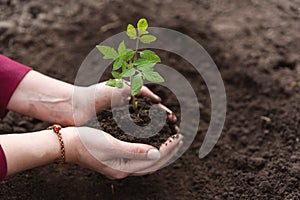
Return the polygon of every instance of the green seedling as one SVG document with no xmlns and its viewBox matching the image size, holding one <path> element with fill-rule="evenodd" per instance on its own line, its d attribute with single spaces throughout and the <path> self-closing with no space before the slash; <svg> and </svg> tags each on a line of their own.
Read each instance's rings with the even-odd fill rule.
<svg viewBox="0 0 300 200">
<path fill-rule="evenodd" d="M 133 108 L 137 110 L 137 103 L 136 96 L 140 91 L 144 83 L 144 80 L 148 80 L 149 82 L 156 83 L 164 82 L 163 78 L 158 72 L 154 71 L 155 65 L 161 61 L 160 57 L 153 51 L 149 50 L 144 50 L 140 51 L 138 48 L 140 42 L 147 44 L 154 42 L 157 38 L 149 33 L 147 29 L 149 24 L 145 18 L 141 18 L 137 23 L 137 27 L 135 27 L 131 24 L 128 24 L 126 33 L 129 38 L 136 41 L 135 50 L 127 48 L 124 41 L 120 42 L 117 50 L 109 46 L 97 45 L 97 49 L 102 53 L 104 59 L 113 59 L 113 68 L 111 73 L 114 79 L 109 79 L 106 84 L 107 85 L 113 87 L 123 88 L 125 83 L 129 86 L 131 90 Z"/>
</svg>

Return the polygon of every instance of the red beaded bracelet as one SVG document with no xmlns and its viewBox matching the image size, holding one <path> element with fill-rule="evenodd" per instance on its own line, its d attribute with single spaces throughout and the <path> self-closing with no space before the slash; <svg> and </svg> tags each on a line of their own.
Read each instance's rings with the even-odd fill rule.
<svg viewBox="0 0 300 200">
<path fill-rule="evenodd" d="M 58 162 L 63 164 L 64 162 L 65 164 L 65 151 L 64 144 L 61 133 L 60 134 L 61 127 L 62 129 L 61 125 L 55 124 L 53 125 L 48 127 L 47 130 L 53 130 L 55 134 L 56 133 L 57 135 L 59 140 L 60 146 L 60 154 L 61 152 L 60 160 Z"/>
</svg>

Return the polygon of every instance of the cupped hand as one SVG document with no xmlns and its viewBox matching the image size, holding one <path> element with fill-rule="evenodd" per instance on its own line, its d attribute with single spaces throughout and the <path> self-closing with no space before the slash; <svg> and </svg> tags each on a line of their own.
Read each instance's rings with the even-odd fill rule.
<svg viewBox="0 0 300 200">
<path fill-rule="evenodd" d="M 124 105 L 130 99 L 131 95 L 130 88 L 126 83 L 123 87 L 124 88 L 119 88 L 108 86 L 107 87 L 106 82 L 103 82 L 93 86 L 91 87 L 96 87 L 95 90 L 95 103 L 96 111 L 101 111 L 101 109 L 106 109 L 111 107 L 112 106 L 116 106 L 116 107 Z M 137 97 L 148 97 L 155 103 L 159 103 L 161 100 L 161 98 L 155 94 L 149 89 L 145 86 L 143 86 L 140 91 L 137 95 Z"/>
<path fill-rule="evenodd" d="M 95 112 L 99 114 L 102 110 L 111 108 L 111 106 L 117 107 L 126 104 L 131 97 L 130 87 L 126 85 L 122 88 L 118 88 L 107 86 L 105 81 L 101 83 L 77 91 L 81 94 L 76 96 L 76 103 L 74 112 L 73 117 L 75 122 L 73 125 L 77 126 L 81 126 L 89 120 L 94 116 L 95 116 Z M 152 92 L 150 89 L 145 86 L 143 86 L 140 91 L 136 96 L 139 97 L 146 97 L 150 98 L 153 102 L 158 104 L 161 108 L 167 112 L 168 117 L 174 124 L 177 120 L 175 114 L 169 109 L 161 103 L 161 98 Z M 94 98 L 91 100 L 85 96 L 85 94 L 90 95 L 92 92 Z M 95 108 L 92 108 L 91 105 L 95 105 Z M 178 130 L 178 126 L 174 128 Z"/>
<path fill-rule="evenodd" d="M 74 162 L 82 166 L 96 171 L 112 179 L 119 179 L 131 176 L 142 175 L 152 173 L 159 169 L 169 161 L 178 151 L 182 144 L 183 136 L 178 134 L 169 138 L 166 143 L 162 144 L 159 150 L 152 146 L 138 143 L 132 143 L 121 141 L 104 132 L 103 131 L 87 127 L 81 127 L 77 128 L 72 128 L 72 139 L 66 144 L 69 148 L 69 151 L 66 147 L 66 157 L 68 162 Z M 62 134 L 68 134 L 67 132 Z M 70 138 L 70 136 L 66 138 Z"/>
</svg>

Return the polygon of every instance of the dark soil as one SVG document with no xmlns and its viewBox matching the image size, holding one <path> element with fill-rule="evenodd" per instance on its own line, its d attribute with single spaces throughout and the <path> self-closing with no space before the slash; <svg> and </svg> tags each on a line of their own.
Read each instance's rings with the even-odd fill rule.
<svg viewBox="0 0 300 200">
<path fill-rule="evenodd" d="M 202 160 L 197 157 L 210 120 L 210 101 L 208 92 L 202 79 L 186 61 L 166 52 L 161 52 L 162 61 L 182 73 L 190 82 L 194 89 L 201 107 L 201 120 L 198 133 L 193 143 L 182 157 L 171 165 L 151 175 L 140 177 L 130 177 L 120 181 L 110 181 L 100 174 L 74 165 L 66 165 L 62 168 L 51 165 L 26 171 L 9 178 L 0 185 L 0 199 L 181 199 L 300 199 L 300 86 L 300 4 L 298 0 L 232 1 L 165 0 L 140 1 L 106 0 L 101 1 L 89 0 L 48 1 L 36 0 L 8 0 L 0 2 L 0 52 L 18 61 L 31 66 L 36 70 L 56 78 L 73 83 L 80 64 L 90 50 L 97 44 L 110 36 L 125 30 L 128 23 L 133 23 L 141 17 L 146 17 L 152 26 L 159 26 L 174 29 L 190 36 L 199 42 L 210 54 L 220 69 L 225 85 L 228 100 L 226 123 L 221 137 L 212 152 Z M 1 133 L 22 132 L 45 129 L 48 124 L 11 112 L 0 124 Z M 178 115 L 178 107 L 168 91 L 158 87 L 153 88 L 162 98 L 164 103 Z M 110 183 L 114 183 L 115 192 L 112 194 Z"/>
<path fill-rule="evenodd" d="M 131 101 L 129 107 L 129 113 L 127 110 L 128 108 L 123 106 L 123 107 L 116 108 L 115 116 L 113 114 L 111 110 L 104 110 L 97 116 L 97 120 L 92 120 L 83 125 L 86 126 L 99 129 L 111 134 L 114 137 L 123 141 L 129 142 L 142 143 L 149 144 L 159 149 L 162 143 L 163 143 L 171 136 L 175 136 L 176 133 L 174 124 L 167 117 L 161 130 L 156 134 L 150 137 L 145 137 L 145 134 L 149 133 L 151 134 L 152 126 L 155 126 L 159 126 L 161 122 L 160 123 L 159 119 L 154 117 L 150 118 L 149 111 L 153 104 L 150 99 L 146 97 L 142 99 L 137 97 L 138 106 L 137 109 L 134 109 Z M 138 127 L 129 132 L 124 132 L 126 127 L 121 127 L 127 125 L 127 119 L 131 119 Z M 167 116 L 167 113 L 163 110 L 155 106 L 152 111 L 153 116 L 157 115 L 161 112 Z M 114 119 L 114 117 L 117 119 L 120 120 L 122 125 L 118 124 Z M 149 125 L 150 123 L 153 125 L 151 126 Z"/>
</svg>

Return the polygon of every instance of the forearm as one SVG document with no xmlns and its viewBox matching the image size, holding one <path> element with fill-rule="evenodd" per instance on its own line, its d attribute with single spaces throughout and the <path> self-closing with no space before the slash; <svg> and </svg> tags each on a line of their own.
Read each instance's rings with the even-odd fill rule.
<svg viewBox="0 0 300 200">
<path fill-rule="evenodd" d="M 118 106 L 124 103 L 125 99 L 129 97 L 130 91 L 124 90 L 116 90 L 115 95 L 114 102 L 112 102 L 113 88 L 105 85 L 105 82 L 87 87 L 82 87 L 76 86 L 54 79 L 35 71 L 31 70 L 22 80 L 14 92 L 7 106 L 7 109 L 45 121 L 52 123 L 58 123 L 64 126 L 76 126 L 84 124 L 87 121 L 96 113 L 100 113 L 104 109 L 109 108 L 113 104 Z"/>
<path fill-rule="evenodd" d="M 7 162 L 7 170 L 9 175 L 29 169 L 51 163 L 59 159 L 60 157 L 60 144 L 57 135 L 51 130 L 46 130 L 42 131 L 22 134 L 18 134 L 0 135 L 0 143 L 4 151 Z M 65 145 L 66 161 L 68 162 L 72 162 L 76 156 L 72 145 L 75 128 L 66 128 L 61 130 L 61 131 Z"/>
<path fill-rule="evenodd" d="M 32 70 L 27 74 L 17 87 L 8 104 L 8 109 L 45 121 L 53 123 L 60 123 L 64 125 L 73 125 L 73 114 L 72 97 L 74 89 L 74 86 L 70 84 L 54 79 Z"/>
<path fill-rule="evenodd" d="M 32 70 L 25 76 L 16 89 L 11 98 L 8 104 L 7 109 L 45 121 L 52 123 L 58 123 L 65 126 L 83 125 L 95 112 L 99 113 L 103 109 L 110 107 L 111 92 L 111 88 L 102 83 L 88 87 L 81 87 L 72 85 L 49 77 L 38 72 Z"/>
</svg>

